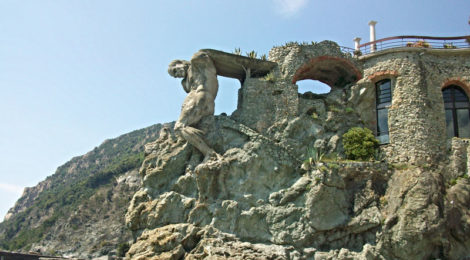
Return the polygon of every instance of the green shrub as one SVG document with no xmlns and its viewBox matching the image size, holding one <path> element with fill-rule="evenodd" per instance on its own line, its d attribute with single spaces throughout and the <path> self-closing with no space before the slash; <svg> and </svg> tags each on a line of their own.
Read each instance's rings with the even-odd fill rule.
<svg viewBox="0 0 470 260">
<path fill-rule="evenodd" d="M 275 77 L 273 73 L 271 72 L 270 72 L 264 76 L 264 78 L 265 80 L 270 82 L 273 83 L 275 82 Z"/>
<path fill-rule="evenodd" d="M 369 160 L 373 158 L 376 150 L 379 144 L 378 140 L 374 136 L 371 130 L 366 128 L 354 127 L 347 131 L 343 136 L 343 145 L 346 155 L 348 159 L 357 160 Z"/>
<path fill-rule="evenodd" d="M 130 247 L 129 243 L 125 242 L 118 244 L 117 252 L 117 256 L 122 257 L 124 257 L 127 252 L 130 248 Z"/>
<path fill-rule="evenodd" d="M 341 109 L 340 109 L 334 105 L 330 105 L 328 108 L 328 110 L 332 112 L 339 113 L 341 112 Z"/>
<path fill-rule="evenodd" d="M 311 164 L 311 165 L 315 165 L 323 159 L 324 153 L 318 149 L 314 147 L 312 147 L 307 149 L 308 158 Z"/>
<path fill-rule="evenodd" d="M 233 54 L 238 55 L 242 55 L 242 52 L 240 48 L 235 48 L 235 51 L 234 49 Z"/>
<path fill-rule="evenodd" d="M 449 181 L 450 186 L 453 186 L 457 184 L 457 180 L 459 179 L 456 178 L 454 178 Z"/>
<path fill-rule="evenodd" d="M 246 55 L 248 57 L 253 59 L 257 58 L 257 51 L 256 53 L 253 49 L 251 52 L 247 52 Z"/>
</svg>

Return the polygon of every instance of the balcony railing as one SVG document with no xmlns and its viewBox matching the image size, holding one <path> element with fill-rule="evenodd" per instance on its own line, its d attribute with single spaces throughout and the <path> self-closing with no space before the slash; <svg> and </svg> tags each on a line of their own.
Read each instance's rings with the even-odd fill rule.
<svg viewBox="0 0 470 260">
<path fill-rule="evenodd" d="M 388 49 L 405 47 L 418 48 L 445 49 L 466 49 L 470 48 L 470 34 L 469 36 L 447 37 L 414 36 L 397 36 L 385 38 L 359 45 L 359 51 L 353 51 L 354 54 L 358 56 L 368 54 L 374 52 L 382 51 Z M 349 52 L 351 51 L 350 47 L 344 50 Z"/>
</svg>

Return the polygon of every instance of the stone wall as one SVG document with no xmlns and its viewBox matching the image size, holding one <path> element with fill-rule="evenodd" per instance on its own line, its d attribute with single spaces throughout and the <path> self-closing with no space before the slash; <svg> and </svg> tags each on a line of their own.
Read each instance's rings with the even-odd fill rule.
<svg viewBox="0 0 470 260">
<path fill-rule="evenodd" d="M 347 60 L 357 65 L 359 64 L 354 60 L 350 54 L 342 52 L 338 44 L 332 41 L 322 41 L 322 42 L 311 44 L 300 44 L 294 43 L 272 48 L 269 53 L 269 61 L 278 62 L 281 78 L 292 81 L 294 75 L 301 66 L 307 63 L 313 58 L 321 56 L 328 56 L 342 58 Z"/>
<path fill-rule="evenodd" d="M 470 74 L 470 63 L 468 58 L 470 52 L 464 51 L 416 49 L 399 49 L 386 51 L 366 56 L 360 59 L 364 65 L 364 77 L 354 88 L 357 94 L 362 91 L 363 99 L 357 103 L 365 110 L 362 117 L 368 127 L 375 130 L 375 82 L 388 77 L 392 80 L 392 104 L 389 110 L 389 121 L 390 143 L 386 149 L 389 153 L 389 160 L 399 162 L 405 162 L 421 164 L 431 164 L 446 155 L 446 137 L 444 107 L 441 89 L 448 80 L 457 77 L 466 83 Z"/>
<path fill-rule="evenodd" d="M 268 76 L 261 78 L 247 78 L 240 89 L 237 110 L 233 113 L 232 118 L 256 130 L 261 133 L 265 133 L 269 128 L 286 120 L 289 121 L 303 113 L 311 107 L 305 107 L 301 97 L 298 92 L 298 86 L 293 82 L 294 76 L 298 73 L 299 69 L 308 64 L 315 58 L 325 56 L 332 58 L 334 62 L 343 61 L 347 62 L 349 66 L 355 67 L 360 66 L 357 60 L 353 59 L 351 55 L 346 53 L 341 52 L 340 48 L 335 42 L 329 41 L 323 41 L 323 42 L 311 44 L 301 44 L 293 43 L 278 47 L 274 47 L 269 53 L 269 60 L 278 64 Z"/>
<path fill-rule="evenodd" d="M 298 113 L 298 99 L 297 95 L 298 89 L 296 85 L 288 82 L 276 80 L 268 80 L 265 78 L 247 78 L 239 91 L 239 100 L 237 109 L 231 117 L 240 122 L 263 134 L 272 125 L 285 119 L 293 119 Z"/>
<path fill-rule="evenodd" d="M 296 72 L 313 58 L 323 56 L 337 57 L 350 61 L 360 69 L 364 76 L 357 84 L 345 86 L 351 89 L 348 105 L 355 108 L 365 126 L 376 131 L 375 93 L 375 83 L 381 79 L 390 78 L 392 83 L 392 104 L 389 110 L 389 122 L 390 144 L 382 147 L 391 161 L 429 164 L 446 155 L 445 120 L 441 88 L 448 84 L 458 82 L 468 93 L 470 89 L 470 62 L 466 58 L 470 52 L 458 50 L 403 49 L 380 52 L 355 60 L 350 56 L 341 52 L 339 46 L 329 40 L 311 45 L 292 44 L 273 48 L 269 54 L 269 59 L 279 64 L 272 72 L 274 80 L 260 79 L 247 79 L 240 90 L 238 110 L 233 114 L 235 119 L 260 132 L 265 132 L 272 126 L 286 119 L 290 120 L 296 116 L 305 112 L 306 108 L 297 92 L 297 86 L 291 83 Z"/>
<path fill-rule="evenodd" d="M 234 119 L 262 133 L 266 133 L 270 128 L 286 120 L 288 121 L 307 112 L 312 106 L 306 104 L 298 93 L 297 85 L 292 83 L 299 70 L 314 58 L 324 56 L 339 58 L 355 66 L 364 77 L 356 83 L 345 85 L 342 89 L 348 101 L 345 106 L 354 108 L 360 116 L 360 121 L 371 130 L 376 131 L 375 82 L 388 78 L 392 84 L 392 104 L 389 108 L 389 126 L 390 144 L 382 146 L 390 162 L 407 162 L 415 164 L 432 164 L 437 160 L 445 157 L 449 141 L 446 137 L 444 108 L 441 89 L 450 84 L 458 84 L 470 95 L 470 50 L 438 50 L 414 48 L 406 48 L 384 51 L 357 58 L 341 52 L 340 48 L 335 42 L 327 41 L 309 45 L 292 43 L 285 46 L 275 47 L 269 52 L 269 60 L 279 63 L 272 72 L 272 79 L 262 78 L 251 78 L 246 80 L 239 92 L 239 103 L 237 111 L 233 115 Z"/>
<path fill-rule="evenodd" d="M 444 177 L 448 182 L 459 177 L 469 173 L 468 168 L 470 165 L 470 155 L 469 157 L 470 149 L 469 145 L 470 139 L 452 138 L 451 145 L 450 156 L 449 154 L 450 162 L 449 169 L 447 172 L 448 174 Z"/>
</svg>

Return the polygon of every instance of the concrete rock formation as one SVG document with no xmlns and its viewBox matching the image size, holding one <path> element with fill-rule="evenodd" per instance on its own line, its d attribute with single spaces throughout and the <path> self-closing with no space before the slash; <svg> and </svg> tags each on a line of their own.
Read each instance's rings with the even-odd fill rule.
<svg viewBox="0 0 470 260">
<path fill-rule="evenodd" d="M 204 133 L 204 141 L 224 160 L 204 160 L 205 152 L 187 138 L 188 143 L 179 139 L 171 125 L 163 128 L 159 139 L 145 145 L 145 159 L 140 170 L 142 188 L 134 194 L 126 215 L 126 225 L 133 233 L 134 241 L 125 257 L 129 259 L 439 259 L 462 259 L 470 256 L 470 182 L 468 178 L 468 140 L 456 138 L 447 140 L 441 88 L 445 79 L 460 76 L 462 85 L 468 84 L 470 72 L 469 51 L 403 49 L 356 58 L 342 52 L 334 42 L 327 41 L 311 45 L 294 44 L 272 48 L 268 62 L 240 58 L 214 51 L 210 70 L 212 74 L 239 78 L 242 83 L 237 110 L 230 116 L 213 116 L 213 109 L 190 125 Z M 352 126 L 365 126 L 377 133 L 375 83 L 385 78 L 392 79 L 392 104 L 388 111 L 390 142 L 381 146 L 381 155 L 372 162 L 354 162 L 342 160 L 343 149 L 340 137 Z M 299 94 L 295 82 L 302 79 L 315 79 L 330 84 L 332 92 L 322 95 L 310 93 Z M 314 162 L 308 153 L 312 148 L 329 156 L 328 160 Z M 190 65 L 181 61 L 180 66 Z M 265 77 L 268 72 L 274 77 Z"/>
</svg>

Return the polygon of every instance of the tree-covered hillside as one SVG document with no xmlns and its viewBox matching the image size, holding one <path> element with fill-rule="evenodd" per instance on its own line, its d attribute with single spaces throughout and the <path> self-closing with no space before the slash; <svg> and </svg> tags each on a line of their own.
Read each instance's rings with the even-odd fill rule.
<svg viewBox="0 0 470 260">
<path fill-rule="evenodd" d="M 138 171 L 143 159 L 143 147 L 145 143 L 155 140 L 162 125 L 158 124 L 144 129 L 134 131 L 114 139 L 106 140 L 102 144 L 86 154 L 72 159 L 57 169 L 56 173 L 50 176 L 33 188 L 27 188 L 22 196 L 9 212 L 5 221 L 0 224 L 0 248 L 7 250 L 26 251 L 39 249 L 42 253 L 81 256 L 99 256 L 116 250 L 119 244 L 126 243 L 130 238 L 130 233 L 125 229 L 123 220 L 127 205 L 134 192 L 140 185 Z"/>
</svg>

